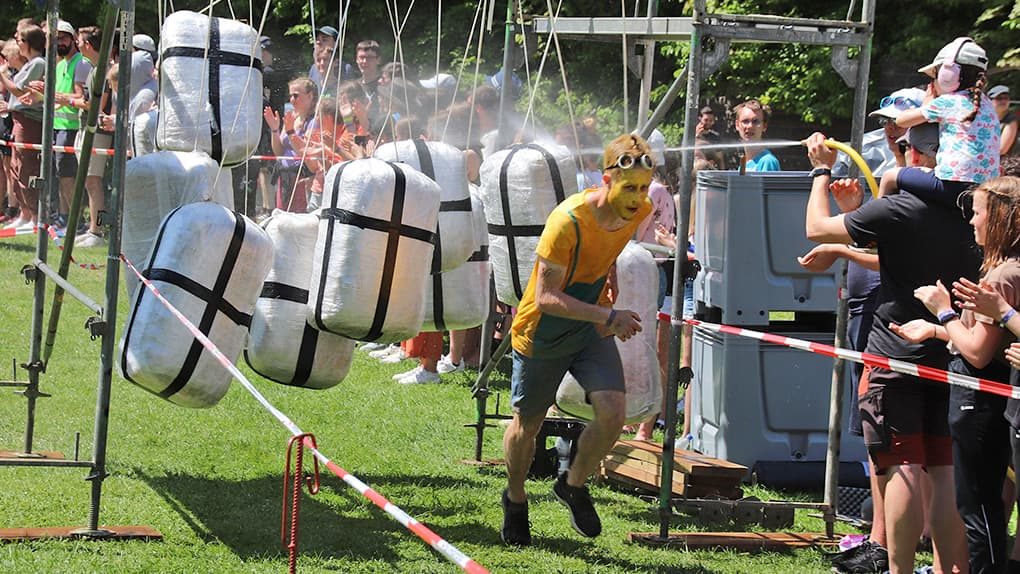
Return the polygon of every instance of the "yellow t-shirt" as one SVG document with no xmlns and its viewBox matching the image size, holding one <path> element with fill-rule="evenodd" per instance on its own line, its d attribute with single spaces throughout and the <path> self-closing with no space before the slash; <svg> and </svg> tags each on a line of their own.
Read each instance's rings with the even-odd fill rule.
<svg viewBox="0 0 1020 574">
<path fill-rule="evenodd" d="M 536 251 L 540 257 L 567 268 L 567 275 L 563 289 L 565 294 L 587 303 L 611 306 L 605 290 L 609 270 L 652 208 L 646 201 L 639 212 L 623 227 L 612 232 L 599 226 L 594 214 L 585 199 L 592 189 L 569 197 L 554 209 L 547 220 Z M 513 349 L 527 357 L 543 358 L 560 357 L 575 353 L 597 339 L 598 334 L 593 323 L 548 315 L 539 311 L 535 301 L 535 287 L 537 283 L 537 267 L 536 263 L 511 327 Z"/>
</svg>

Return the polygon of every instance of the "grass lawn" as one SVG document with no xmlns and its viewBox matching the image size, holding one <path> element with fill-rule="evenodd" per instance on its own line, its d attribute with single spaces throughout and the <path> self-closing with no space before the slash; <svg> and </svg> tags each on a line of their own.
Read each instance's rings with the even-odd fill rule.
<svg viewBox="0 0 1020 574">
<path fill-rule="evenodd" d="M 658 530 L 657 509 L 650 503 L 602 485 L 592 490 L 604 523 L 604 534 L 595 540 L 583 539 L 570 528 L 566 511 L 551 497 L 551 481 L 529 481 L 534 547 L 522 550 L 507 549 L 498 538 L 501 519 L 499 496 L 505 480 L 501 468 L 477 469 L 458 462 L 473 455 L 474 431 L 461 425 L 474 421 L 474 402 L 470 399 L 471 374 L 457 374 L 444 384 L 406 387 L 392 383 L 389 376 L 412 365 L 381 366 L 359 353 L 348 378 L 328 391 L 295 390 L 264 380 L 242 367 L 268 399 L 306 431 L 315 433 L 321 451 L 493 572 L 689 572 L 694 573 L 829 572 L 829 564 L 815 549 L 783 553 L 688 552 L 651 549 L 627 543 L 627 532 Z M 150 525 L 164 534 L 163 542 L 51 541 L 0 545 L 0 573 L 234 573 L 285 572 L 287 561 L 279 533 L 283 464 L 288 432 L 236 383 L 221 403 L 212 409 L 190 410 L 166 402 L 114 376 L 108 458 L 101 519 L 105 525 Z M 303 572 L 455 572 L 453 566 L 351 488 L 323 468 L 321 493 L 302 502 L 299 569 Z M 35 446 L 39 450 L 59 450 L 71 457 L 75 432 L 81 432 L 82 459 L 91 455 L 99 345 L 81 328 L 89 313 L 68 297 L 54 354 L 41 388 L 54 396 L 39 400 Z M 4 468 L 0 468 L 0 527 L 85 525 L 88 514 L 89 486 L 83 469 Z M 27 360 L 32 292 L 17 271 L 33 256 L 33 238 L 0 239 L 0 366 Z M 26 401 L 6 391 L 0 398 L 0 451 L 22 448 Z M 71 280 L 101 302 L 104 272 L 75 269 Z M 500 430 L 486 432 L 485 457 L 502 457 Z M 821 532 L 823 523 L 798 510 L 794 530 Z M 83 262 L 101 262 L 105 248 L 80 252 Z M 794 496 L 749 487 L 747 492 L 767 499 Z M 508 385 L 505 375 L 497 375 L 492 386 L 506 398 Z M 706 529 L 684 518 L 677 518 L 675 530 Z M 120 319 L 127 317 L 122 297 Z"/>
</svg>

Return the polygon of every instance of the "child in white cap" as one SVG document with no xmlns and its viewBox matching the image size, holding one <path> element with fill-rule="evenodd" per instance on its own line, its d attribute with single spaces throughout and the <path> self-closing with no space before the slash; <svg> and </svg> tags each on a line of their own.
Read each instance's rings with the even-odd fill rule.
<svg viewBox="0 0 1020 574">
<path fill-rule="evenodd" d="M 986 81 L 987 57 L 985 51 L 970 38 L 960 37 L 941 49 L 932 63 L 918 70 L 933 79 L 921 108 L 905 111 L 895 119 L 898 126 L 909 127 L 927 122 L 937 122 L 939 126 L 939 149 L 936 168 L 933 173 L 911 168 L 892 169 L 882 178 L 882 194 L 894 193 L 898 190 L 908 191 L 926 201 L 942 202 L 954 205 L 960 193 L 999 174 L 999 122 L 991 101 L 983 92 Z"/>
</svg>

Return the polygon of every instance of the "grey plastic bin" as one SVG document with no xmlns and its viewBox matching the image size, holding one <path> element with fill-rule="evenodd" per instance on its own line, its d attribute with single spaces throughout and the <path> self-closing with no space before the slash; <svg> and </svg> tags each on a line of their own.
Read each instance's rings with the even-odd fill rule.
<svg viewBox="0 0 1020 574">
<path fill-rule="evenodd" d="M 734 325 L 761 325 L 769 323 L 769 311 L 835 312 L 836 304 L 838 265 L 825 273 L 812 273 L 801 267 L 795 258 L 810 250 L 815 244 L 807 239 L 805 233 L 805 212 L 812 180 L 807 172 L 784 172 L 741 175 L 732 171 L 703 171 L 698 173 L 694 249 L 703 269 L 695 281 L 694 294 L 696 300 L 722 311 L 722 323 Z M 833 201 L 829 203 L 833 213 L 838 213 Z"/>
<path fill-rule="evenodd" d="M 824 461 L 826 453 L 832 358 L 744 337 L 716 333 L 695 327 L 692 358 L 695 373 L 690 392 L 693 442 L 694 448 L 702 453 L 752 467 L 759 462 L 775 462 Z M 865 461 L 867 454 L 861 438 L 846 433 L 849 410 L 851 406 L 848 369 L 843 369 L 846 391 L 841 429 L 841 461 Z M 816 332 L 812 333 L 783 333 L 787 336 L 828 344 L 833 342 L 833 333 Z"/>
</svg>

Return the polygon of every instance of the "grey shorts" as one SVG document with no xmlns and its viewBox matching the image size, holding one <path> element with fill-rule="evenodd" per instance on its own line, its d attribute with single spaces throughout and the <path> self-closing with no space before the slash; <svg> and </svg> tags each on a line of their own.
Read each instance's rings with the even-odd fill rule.
<svg viewBox="0 0 1020 574">
<path fill-rule="evenodd" d="M 58 177 L 64 178 L 75 177 L 78 169 L 78 160 L 74 152 L 60 151 L 55 152 L 54 156 L 56 165 L 56 170 Z M 74 147 L 75 141 L 78 130 L 59 130 L 54 130 L 54 145 L 62 147 Z"/>
<path fill-rule="evenodd" d="M 554 403 L 557 390 L 565 374 L 569 371 L 588 394 L 604 390 L 625 392 L 623 367 L 613 337 L 605 337 L 571 355 L 553 358 L 530 358 L 522 355 L 515 350 L 512 354 L 511 407 L 523 417 L 542 414 Z"/>
<path fill-rule="evenodd" d="M 110 157 L 104 154 L 93 154 L 88 163 L 88 167 L 87 176 L 103 177 L 107 163 Z M 93 149 L 107 149 L 112 148 L 113 138 L 111 134 L 96 133 L 93 140 Z M 75 142 L 75 146 L 80 148 L 85 134 L 84 130 L 79 130 Z M 80 157 L 80 151 L 78 153 Z"/>
</svg>

